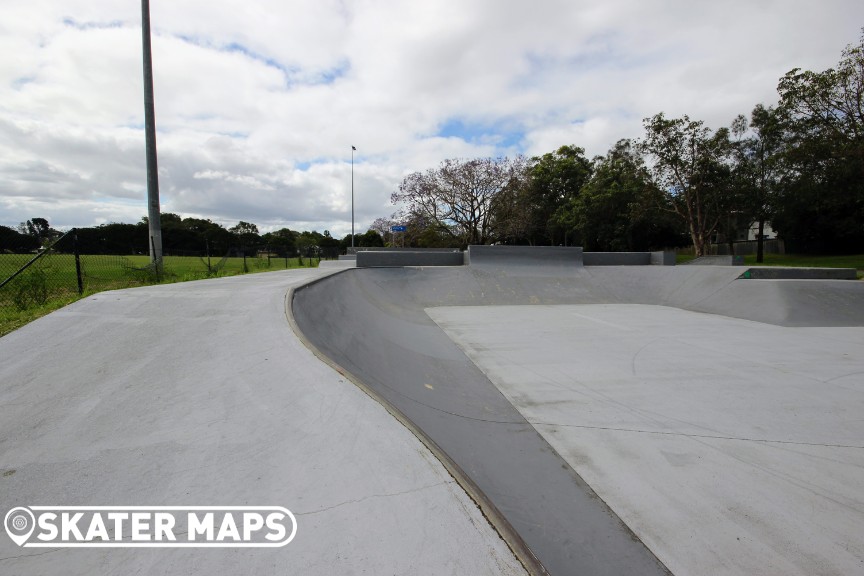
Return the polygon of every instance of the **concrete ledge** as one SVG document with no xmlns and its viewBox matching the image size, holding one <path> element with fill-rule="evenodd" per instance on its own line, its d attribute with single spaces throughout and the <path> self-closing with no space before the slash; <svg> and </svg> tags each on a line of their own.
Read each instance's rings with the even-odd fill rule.
<svg viewBox="0 0 864 576">
<path fill-rule="evenodd" d="M 461 252 L 460 248 L 428 248 L 406 247 L 349 247 L 347 250 L 348 254 L 351 255 L 361 252 Z"/>
<path fill-rule="evenodd" d="M 652 265 L 671 266 L 676 266 L 676 253 L 673 251 L 655 251 L 650 253 L 650 262 Z"/>
<path fill-rule="evenodd" d="M 687 262 L 684 264 L 691 265 L 735 266 L 744 265 L 744 260 L 743 256 L 722 255 L 710 255 L 699 257 Z"/>
<path fill-rule="evenodd" d="M 475 266 L 558 266 L 581 267 L 583 263 L 583 249 L 579 247 L 531 246 L 498 246 L 470 245 L 467 250 L 466 263 Z"/>
<path fill-rule="evenodd" d="M 647 252 L 585 252 L 583 255 L 583 262 L 585 266 L 618 266 L 641 265 L 651 265 L 651 253 Z"/>
<path fill-rule="evenodd" d="M 441 252 L 433 251 L 416 252 L 412 251 L 361 251 L 356 254 L 357 267 L 393 267 L 416 266 L 462 266 L 464 262 L 463 254 L 458 251 Z"/>
<path fill-rule="evenodd" d="M 741 276 L 741 278 L 748 279 L 763 279 L 767 280 L 788 279 L 840 280 L 857 280 L 857 271 L 853 268 L 802 268 L 780 267 L 757 267 L 746 270 Z"/>
</svg>

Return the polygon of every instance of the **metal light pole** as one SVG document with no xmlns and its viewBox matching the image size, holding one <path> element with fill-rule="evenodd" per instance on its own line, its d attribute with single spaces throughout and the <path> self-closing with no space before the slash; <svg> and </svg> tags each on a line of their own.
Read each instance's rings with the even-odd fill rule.
<svg viewBox="0 0 864 576">
<path fill-rule="evenodd" d="M 354 157 L 354 153 L 357 149 L 352 145 L 351 164 L 351 219 L 352 223 L 351 232 L 351 248 L 355 248 L 354 239 L 355 230 L 354 225 L 354 174 L 353 169 Z"/>
<path fill-rule="evenodd" d="M 161 274 L 162 266 L 162 243 L 157 160 L 155 122 L 155 115 L 150 24 L 149 0 L 142 0 L 142 30 L 143 52 L 144 92 L 145 116 L 145 137 L 147 172 L 149 237 L 150 258 L 157 274 Z"/>
</svg>

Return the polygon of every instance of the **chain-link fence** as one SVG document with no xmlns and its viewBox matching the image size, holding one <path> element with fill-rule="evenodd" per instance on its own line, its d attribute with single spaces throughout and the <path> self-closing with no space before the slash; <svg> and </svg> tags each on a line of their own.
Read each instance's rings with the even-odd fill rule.
<svg viewBox="0 0 864 576">
<path fill-rule="evenodd" d="M 0 334 L 7 332 L 42 311 L 59 307 L 84 295 L 101 291 L 160 283 L 203 279 L 221 276 L 315 266 L 324 258 L 338 258 L 338 248 L 334 250 L 311 246 L 300 249 L 253 246 L 232 247 L 222 253 L 211 253 L 207 246 L 199 252 L 183 251 L 165 252 L 161 268 L 152 265 L 149 254 L 117 255 L 82 253 L 78 245 L 76 232 L 73 228 L 50 246 L 35 253 L 21 254 L 0 252 Z M 98 252 L 98 247 L 86 246 L 86 252 Z"/>
</svg>

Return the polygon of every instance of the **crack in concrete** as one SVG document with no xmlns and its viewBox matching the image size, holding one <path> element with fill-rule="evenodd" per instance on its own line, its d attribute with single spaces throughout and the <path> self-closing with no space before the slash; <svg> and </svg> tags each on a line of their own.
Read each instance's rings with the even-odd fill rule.
<svg viewBox="0 0 864 576">
<path fill-rule="evenodd" d="M 346 501 L 316 510 L 305 512 L 294 512 L 295 516 L 306 516 L 313 515 L 329 511 L 348 505 L 361 503 L 371 499 L 395 497 L 419 492 L 433 488 L 456 483 L 451 479 L 450 481 L 444 481 L 433 484 L 412 489 L 398 492 L 382 494 L 374 494 Z"/>
</svg>

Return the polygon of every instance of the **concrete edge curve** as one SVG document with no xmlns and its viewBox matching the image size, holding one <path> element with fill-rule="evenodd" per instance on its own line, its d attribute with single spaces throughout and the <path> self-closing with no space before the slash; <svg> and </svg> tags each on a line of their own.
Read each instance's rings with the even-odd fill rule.
<svg viewBox="0 0 864 576">
<path fill-rule="evenodd" d="M 288 289 L 284 307 L 288 324 L 301 343 L 311 351 L 313 355 L 351 382 L 372 399 L 378 403 L 418 439 L 444 467 L 473 502 L 477 505 L 483 516 L 502 539 L 517 559 L 531 576 L 549 576 L 548 572 L 515 529 L 486 495 L 455 461 L 451 458 L 424 432 L 400 410 L 375 390 L 368 386 L 359 378 L 325 354 L 307 338 L 300 328 L 293 314 L 293 303 L 295 291 L 317 283 L 347 271 L 341 270 Z"/>
</svg>

